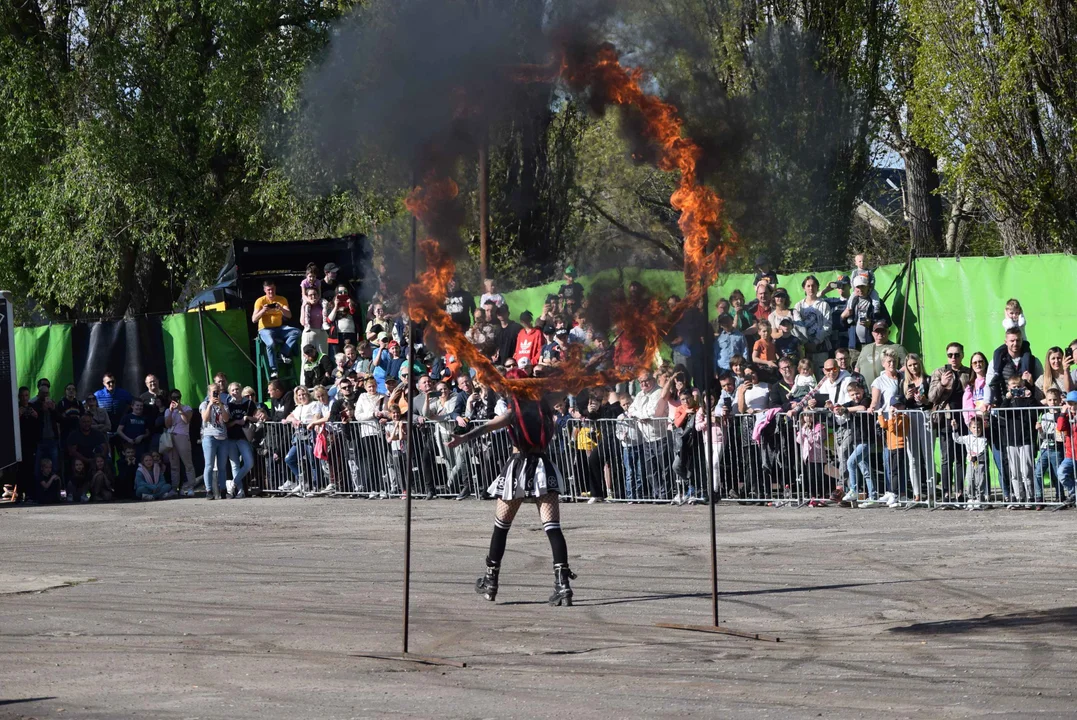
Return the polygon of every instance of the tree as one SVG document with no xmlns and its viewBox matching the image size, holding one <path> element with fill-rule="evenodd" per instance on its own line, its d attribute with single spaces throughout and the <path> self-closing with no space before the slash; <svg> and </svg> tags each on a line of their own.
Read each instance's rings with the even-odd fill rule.
<svg viewBox="0 0 1077 720">
<path fill-rule="evenodd" d="M 853 212 L 873 161 L 873 143 L 877 135 L 877 108 L 882 79 L 882 57 L 888 36 L 890 5 L 887 0 L 864 0 L 836 3 L 825 0 L 642 0 L 632 5 L 632 22 L 619 29 L 686 117 L 688 133 L 703 145 L 705 178 L 725 200 L 729 217 L 742 242 L 738 257 L 743 268 L 762 250 L 786 267 L 831 265 L 848 254 Z"/>
<path fill-rule="evenodd" d="M 965 208 L 973 197 L 996 219 L 1005 253 L 1070 250 L 1077 242 L 1077 157 L 1074 153 L 1077 127 L 1077 8 L 1066 0 L 910 0 L 910 21 L 921 38 L 916 65 L 915 90 L 910 101 L 915 129 L 931 150 L 946 161 L 947 182 Z"/>
<path fill-rule="evenodd" d="M 233 238 L 262 238 L 317 229 L 327 232 L 344 224 L 352 232 L 381 212 L 378 205 L 368 211 L 352 188 L 333 188 L 315 198 L 303 198 L 272 153 L 280 144 L 305 66 L 327 43 L 332 22 L 356 3 L 348 0 L 274 0 L 253 4 L 214 0 L 185 0 L 164 4 L 140 0 L 62 0 L 52 3 L 24 0 L 0 5 L 0 177 L 5 178 L 0 204 L 0 283 L 34 299 L 55 319 L 170 310 L 189 279 L 213 278 Z"/>
</svg>

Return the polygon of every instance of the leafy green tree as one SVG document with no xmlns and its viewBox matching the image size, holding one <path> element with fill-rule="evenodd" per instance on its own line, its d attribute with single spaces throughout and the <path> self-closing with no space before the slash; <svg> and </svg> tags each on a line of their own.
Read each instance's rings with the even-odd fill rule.
<svg viewBox="0 0 1077 720">
<path fill-rule="evenodd" d="M 932 151 L 945 161 L 946 181 L 963 206 L 980 203 L 997 223 L 1003 250 L 1008 253 L 1071 250 L 1077 242 L 1077 157 L 1074 152 L 1077 128 L 1077 9 L 1069 0 L 910 0 L 912 26 L 920 37 L 914 91 L 910 102 L 916 131 Z"/>
<path fill-rule="evenodd" d="M 0 5 L 0 256 L 0 283 L 37 301 L 54 319 L 170 310 L 189 279 L 204 281 L 213 277 L 234 238 L 299 237 L 368 228 L 384 211 L 384 203 L 372 203 L 354 188 L 331 187 L 313 196 L 304 196 L 275 154 L 283 144 L 305 66 L 326 46 L 332 23 L 356 3 L 350 0 L 270 0 L 253 4 L 218 0 L 183 0 L 164 4 L 142 0 L 58 0 L 10 0 Z"/>
</svg>

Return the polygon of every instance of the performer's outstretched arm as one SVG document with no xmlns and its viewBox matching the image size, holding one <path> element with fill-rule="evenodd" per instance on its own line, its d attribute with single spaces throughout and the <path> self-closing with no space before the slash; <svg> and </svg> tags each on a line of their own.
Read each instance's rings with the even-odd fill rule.
<svg viewBox="0 0 1077 720">
<path fill-rule="evenodd" d="M 455 436 L 447 443 L 447 447 L 451 449 L 465 443 L 476 439 L 484 435 L 509 426 L 512 420 L 512 412 L 507 412 L 498 416 L 489 422 L 476 427 L 466 433 Z"/>
</svg>

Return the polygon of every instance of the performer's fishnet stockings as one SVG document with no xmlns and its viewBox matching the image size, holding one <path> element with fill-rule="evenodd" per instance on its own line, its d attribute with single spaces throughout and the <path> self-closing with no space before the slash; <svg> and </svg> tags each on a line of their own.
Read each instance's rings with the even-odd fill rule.
<svg viewBox="0 0 1077 720">
<path fill-rule="evenodd" d="M 537 503 L 540 515 L 540 518 L 544 525 L 551 522 L 558 523 L 560 519 L 559 506 L 559 496 L 553 493 L 549 493 L 538 499 Z"/>
<path fill-rule="evenodd" d="M 537 503 L 541 520 L 551 546 L 554 564 L 567 564 L 567 547 L 560 526 L 559 499 L 557 495 L 551 493 L 538 498 Z M 495 525 L 487 558 L 488 566 L 499 567 L 504 554 L 508 531 L 523 501 L 519 499 L 508 501 L 498 499 L 495 512 Z"/>
<path fill-rule="evenodd" d="M 511 525 L 523 501 L 522 499 L 516 499 L 509 502 L 499 498 L 496 503 L 495 518 L 497 521 L 507 526 Z"/>
</svg>

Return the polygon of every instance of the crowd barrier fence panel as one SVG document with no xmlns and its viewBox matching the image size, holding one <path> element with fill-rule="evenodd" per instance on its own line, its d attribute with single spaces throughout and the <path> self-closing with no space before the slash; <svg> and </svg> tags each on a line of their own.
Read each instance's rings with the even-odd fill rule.
<svg viewBox="0 0 1077 720">
<path fill-rule="evenodd" d="M 821 410 L 800 414 L 732 414 L 719 407 L 712 418 L 711 443 L 706 443 L 706 430 L 696 431 L 693 416 L 681 430 L 664 418 L 570 419 L 562 425 L 548 449 L 561 474 L 563 499 L 642 503 L 701 500 L 717 495 L 722 501 L 795 506 L 830 503 L 853 492 L 859 504 L 943 508 L 1060 505 L 1065 499 L 1057 471 L 1063 455 L 1050 429 L 1057 409 L 1037 408 L 997 408 L 984 415 L 960 410 L 931 411 L 913 410 L 849 413 Z M 289 482 L 297 483 L 300 494 L 339 494 L 380 498 L 401 497 L 404 487 L 405 453 L 387 442 L 384 423 L 363 421 L 324 425 L 327 458 L 314 457 L 315 434 L 284 423 L 266 423 L 256 445 L 256 468 L 251 478 L 268 494 L 289 492 Z M 513 451 L 507 430 L 500 430 L 450 450 L 447 442 L 464 427 L 454 422 L 423 421 L 415 425 L 413 492 L 418 496 L 482 495 L 497 477 Z M 983 441 L 969 440 L 974 415 L 983 423 Z M 713 469 L 715 488 L 707 489 L 708 462 Z"/>
</svg>

